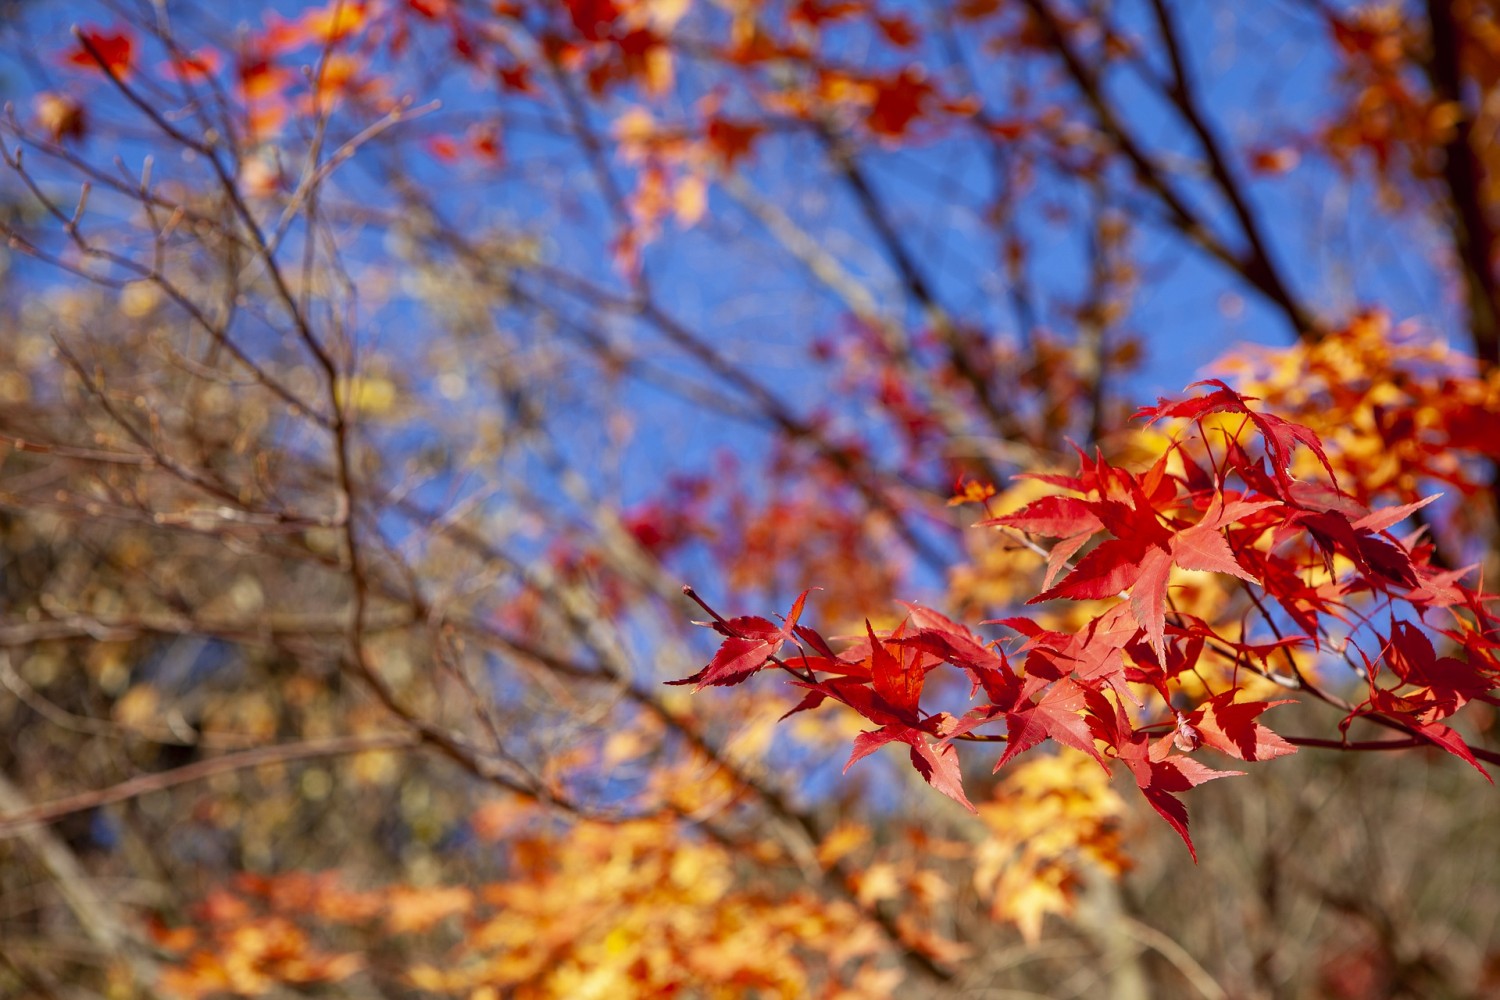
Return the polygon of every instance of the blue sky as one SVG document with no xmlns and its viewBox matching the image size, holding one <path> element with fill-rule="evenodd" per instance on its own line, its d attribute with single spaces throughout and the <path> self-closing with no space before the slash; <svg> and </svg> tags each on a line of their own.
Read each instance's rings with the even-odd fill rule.
<svg viewBox="0 0 1500 1000">
<path fill-rule="evenodd" d="M 1255 178 L 1244 168 L 1245 150 L 1314 134 L 1333 111 L 1331 53 L 1321 24 L 1302 4 L 1270 3 L 1249 7 L 1173 4 L 1213 130 L 1237 155 L 1238 171 L 1289 283 L 1330 320 L 1367 303 L 1451 329 L 1455 312 L 1419 218 L 1381 211 L 1371 182 L 1313 154 L 1281 177 Z M 412 36 L 416 62 L 399 76 L 417 103 L 441 98 L 442 109 L 391 134 L 407 147 L 398 164 L 460 228 L 534 240 L 545 263 L 628 297 L 607 249 L 616 233 L 596 178 L 563 125 L 557 106 L 504 95 L 455 61 L 443 66 L 446 38 L 435 29 Z M 721 189 L 712 190 L 707 218 L 685 231 L 670 226 L 646 251 L 646 269 L 659 305 L 803 416 L 825 409 L 837 414 L 834 429 L 887 437 L 871 423 L 871 402 L 841 388 L 836 370 L 812 357 L 812 343 L 849 337 L 848 311 Z M 534 391 L 555 404 L 546 424 L 547 445 L 590 477 L 603 496 L 626 507 L 657 495 L 673 472 L 703 472 L 727 452 L 749 471 L 768 453 L 771 435 L 663 390 L 655 379 L 608 383 L 583 342 L 543 325 L 531 309 L 497 303 L 491 318 L 519 352 L 556 350 L 555 383 Z M 989 151 L 961 129 L 944 129 L 900 149 L 864 148 L 859 160 L 935 296 L 957 320 L 1001 340 L 1025 337 L 1010 299 L 997 234 L 982 216 L 994 187 Z M 1235 277 L 1151 217 L 1160 213 L 1115 164 L 1101 189 L 1122 214 L 1140 220 L 1132 252 L 1140 274 L 1123 328 L 1140 337 L 1145 357 L 1138 372 L 1115 376 L 1112 392 L 1126 406 L 1178 391 L 1235 342 L 1289 343 L 1293 335 L 1284 318 Z M 900 294 L 895 274 L 874 233 L 805 129 L 763 135 L 744 177 L 866 286 L 880 307 L 917 332 L 922 317 Z M 1016 204 L 1016 225 L 1031 249 L 1026 272 L 1037 296 L 1041 326 L 1066 341 L 1074 335 L 1067 308 L 1089 266 L 1086 220 L 1090 191 L 1076 181 L 1044 170 Z M 90 156 L 117 155 L 130 173 L 155 143 L 119 101 L 102 95 L 98 83 L 61 68 L 53 54 L 69 47 L 68 23 L 114 25 L 119 20 L 106 6 L 39 4 L 25 9 L 19 30 L 35 41 L 4 75 L 24 117 L 29 92 L 42 85 L 87 95 L 100 128 L 121 125 L 111 149 L 85 146 Z M 1208 182 L 1187 167 L 1199 151 L 1180 119 L 1131 72 L 1114 71 L 1106 83 L 1126 125 L 1163 165 L 1178 190 L 1237 244 L 1227 208 Z M 415 392 L 433 398 L 425 354 L 443 322 L 429 304 L 386 287 L 370 287 L 358 334 L 366 352 L 385 352 Z M 643 322 L 573 304 L 558 307 L 563 317 L 623 343 L 658 372 L 734 397 L 718 378 Z M 978 32 L 958 39 L 980 74 L 993 116 L 1008 116 L 1007 89 L 1022 84 L 1038 95 L 1028 114 L 1051 99 L 1076 109 L 1078 97 L 1052 66 L 988 55 Z M 442 164 L 422 151 L 425 136 L 460 136 L 475 123 L 499 125 L 507 152 L 503 164 Z M 179 24 L 232 42 L 239 27 L 262 25 L 270 10 L 294 17 L 303 3 L 176 7 Z M 371 150 L 335 175 L 334 196 L 379 206 L 390 198 L 380 174 L 396 151 Z M 670 122 L 717 82 L 713 70 L 678 62 L 678 90 L 652 107 L 657 118 Z M 389 277 L 400 267 L 378 226 L 346 237 L 350 262 Z M 895 66 L 899 53 L 877 54 L 859 30 L 836 29 L 830 50 L 852 61 Z M 439 430 L 431 423 L 371 430 L 394 452 L 420 449 Z M 1145 3 L 1116 6 L 1117 25 L 1150 45 L 1155 30 Z M 511 472 L 544 492 L 555 489 L 542 457 L 522 449 Z M 464 495 L 469 478 L 438 477 L 417 494 L 433 504 Z M 591 123 L 607 136 L 612 117 L 640 98 L 626 94 L 591 108 Z M 509 363 L 481 352 L 463 364 L 476 377 Z M 608 164 L 619 186 L 631 189 L 636 169 L 616 156 Z M 157 176 L 196 168 L 158 155 Z M 920 24 L 931 19 L 925 4 L 895 4 Z M 439 416 L 462 423 L 465 404 L 441 405 Z M 621 410 L 632 416 L 629 434 L 611 420 Z M 559 510 L 588 518 L 559 495 Z M 98 197 L 93 211 L 109 213 L 108 198 Z"/>
</svg>

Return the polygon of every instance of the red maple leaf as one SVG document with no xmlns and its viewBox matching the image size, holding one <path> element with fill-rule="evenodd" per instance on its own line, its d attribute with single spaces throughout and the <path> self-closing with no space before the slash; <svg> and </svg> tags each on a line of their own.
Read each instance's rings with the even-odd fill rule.
<svg viewBox="0 0 1500 1000">
<path fill-rule="evenodd" d="M 1177 401 L 1160 398 L 1155 406 L 1143 407 L 1132 416 L 1136 419 L 1148 417 L 1148 425 L 1166 417 L 1178 417 L 1195 420 L 1214 412 L 1232 412 L 1244 414 L 1261 434 L 1272 465 L 1272 473 L 1284 489 L 1293 483 L 1290 473 L 1291 457 L 1296 446 L 1300 444 L 1312 451 L 1335 483 L 1337 479 L 1317 435 L 1308 428 L 1268 413 L 1251 409 L 1247 404 L 1256 398 L 1241 395 L 1219 379 L 1209 379 L 1190 384 L 1188 390 L 1206 385 L 1215 387 L 1215 391 L 1205 395 Z"/>
<path fill-rule="evenodd" d="M 1104 765 L 1104 759 L 1096 747 L 1088 720 L 1081 713 L 1087 703 L 1087 690 L 1070 678 L 1063 678 L 1046 689 L 1039 699 L 1023 708 L 1006 713 L 1008 732 L 1008 746 L 995 766 L 996 772 L 1018 754 L 1035 746 L 1048 738 L 1087 753 Z"/>
<path fill-rule="evenodd" d="M 881 32 L 890 43 L 899 48 L 908 48 L 917 42 L 920 37 L 916 29 L 906 17 L 896 16 L 886 17 L 876 16 L 876 23 Z"/>
<path fill-rule="evenodd" d="M 872 132 L 883 137 L 899 138 L 905 135 L 912 122 L 924 114 L 925 106 L 933 93 L 933 89 L 920 72 L 905 66 L 897 76 L 874 80 L 876 98 L 866 117 L 866 123 Z"/>
<path fill-rule="evenodd" d="M 1184 717 L 1185 724 L 1191 727 L 1202 743 L 1243 761 L 1261 761 L 1295 753 L 1297 748 L 1266 727 L 1255 721 L 1260 714 L 1272 707 L 1292 703 L 1288 700 L 1234 703 L 1238 689 L 1232 689 L 1215 696 Z"/>
<path fill-rule="evenodd" d="M 1132 503 L 1117 500 L 1081 501 L 1084 507 L 1114 536 L 1085 555 L 1064 579 L 1027 602 L 1036 603 L 1057 598 L 1102 599 L 1128 592 L 1132 612 L 1159 659 L 1165 660 L 1165 615 L 1168 582 L 1173 564 L 1185 569 L 1226 573 L 1254 583 L 1255 577 L 1239 562 L 1221 530 L 1265 508 L 1280 505 L 1278 500 L 1225 500 L 1223 494 L 1215 492 L 1203 517 L 1195 524 L 1175 531 L 1164 525 L 1143 484 L 1129 476 L 1127 484 Z M 1039 510 L 1021 519 L 1056 531 L 1066 528 L 1065 519 L 1053 523 Z M 1059 512 L 1073 509 L 1069 504 L 1051 508 Z"/>
<path fill-rule="evenodd" d="M 1354 529 L 1372 532 L 1381 532 L 1407 518 L 1412 514 L 1439 499 L 1444 494 L 1435 493 L 1417 502 L 1373 511 L 1367 515 L 1352 522 Z"/>
<path fill-rule="evenodd" d="M 1175 795 L 1211 780 L 1244 774 L 1238 771 L 1216 771 L 1189 757 L 1177 756 L 1154 759 L 1146 741 L 1129 744 L 1131 756 L 1121 753 L 1138 786 L 1150 804 L 1181 836 L 1196 863 L 1196 851 L 1189 834 L 1186 805 Z"/>
<path fill-rule="evenodd" d="M 522 63 L 509 66 L 500 66 L 496 71 L 501 86 L 508 92 L 536 95 L 538 93 L 531 80 L 529 66 Z"/>
<path fill-rule="evenodd" d="M 1062 538 L 1097 532 L 1104 524 L 1092 511 L 1088 502 L 1081 499 L 1056 495 L 1041 498 L 1010 514 L 978 522 L 978 526 L 1005 526 L 1047 537 Z"/>
<path fill-rule="evenodd" d="M 797 624 L 810 589 L 799 594 L 782 626 L 762 617 L 749 616 L 713 622 L 711 627 L 726 637 L 716 654 L 704 668 L 689 677 L 667 682 L 671 684 L 695 683 L 697 692 L 708 686 L 730 686 L 741 683 L 760 669 L 778 652 L 783 643 L 796 641 Z"/>
<path fill-rule="evenodd" d="M 1419 736 L 1449 753 L 1467 762 L 1474 767 L 1493 785 L 1494 780 L 1487 770 L 1479 762 L 1462 737 L 1453 729 L 1440 723 L 1418 723 L 1413 727 Z"/>
<path fill-rule="evenodd" d="M 705 131 L 705 139 L 721 165 L 727 170 L 732 170 L 739 160 L 749 156 L 754 142 L 763 130 L 759 125 L 739 123 L 716 115 L 711 118 Z"/>
<path fill-rule="evenodd" d="M 1022 648 L 1028 651 L 1024 681 L 1020 683 L 1022 697 L 1028 698 L 1046 684 L 1066 677 L 1093 691 L 1112 690 L 1121 700 L 1140 705 L 1139 701 L 1126 685 L 1124 651 L 1137 641 L 1142 632 L 1127 605 L 1116 605 L 1090 621 L 1086 627 L 1075 633 L 1067 634 L 1032 628 L 1023 620 L 1010 619 L 1002 622 L 1030 636 Z"/>
<path fill-rule="evenodd" d="M 981 640 L 966 628 L 934 610 L 916 604 L 908 604 L 911 624 L 918 630 L 913 634 L 893 641 L 904 646 L 919 649 L 967 672 L 971 678 L 971 698 L 982 686 L 992 703 L 1004 709 L 1013 705 L 1020 692 L 1020 681 L 1004 654 Z"/>
<path fill-rule="evenodd" d="M 844 768 L 845 774 L 852 765 L 886 744 L 899 741 L 909 744 L 911 764 L 931 786 L 958 802 L 971 812 L 978 812 L 963 792 L 960 766 L 957 751 L 951 742 L 941 741 L 934 743 L 923 729 L 892 723 L 874 731 L 862 732 L 856 737 L 852 753 Z"/>
<path fill-rule="evenodd" d="M 66 60 L 70 64 L 92 69 L 107 69 L 114 77 L 125 78 L 132 68 L 134 56 L 134 42 L 130 34 L 122 30 L 108 33 L 101 29 L 90 27 L 77 30 L 79 46 L 67 55 Z"/>
<path fill-rule="evenodd" d="M 791 19 L 818 29 L 825 22 L 840 20 L 860 12 L 862 4 L 853 2 L 842 2 L 835 0 L 828 2 L 821 0 L 800 0 L 790 12 Z"/>
<path fill-rule="evenodd" d="M 1176 533 L 1170 543 L 1173 562 L 1185 569 L 1229 574 L 1251 582 L 1257 582 L 1255 578 L 1239 561 L 1222 533 L 1224 528 L 1260 510 L 1280 505 L 1276 500 L 1236 500 L 1226 503 L 1222 493 L 1215 493 L 1202 519 L 1193 525 Z"/>
<path fill-rule="evenodd" d="M 1368 700 L 1358 707 L 1340 722 L 1340 730 L 1347 733 L 1348 726 L 1357 718 L 1367 715 L 1378 715 L 1398 722 L 1413 735 L 1432 744 L 1465 761 L 1475 768 L 1493 785 L 1494 779 L 1478 760 L 1463 738 L 1453 729 L 1442 723 L 1430 720 L 1435 717 L 1435 705 L 1427 699 L 1404 697 L 1390 689 L 1375 689 Z"/>
<path fill-rule="evenodd" d="M 906 650 L 898 646 L 894 655 L 876 635 L 867 619 L 866 626 L 871 652 L 870 659 L 872 684 L 876 692 L 900 713 L 916 719 L 925 673 L 920 661 L 922 655 L 918 649 Z"/>
<path fill-rule="evenodd" d="M 444 16 L 448 13 L 448 0 L 406 0 L 408 7 L 421 16 L 427 19 L 435 19 Z"/>
<path fill-rule="evenodd" d="M 1148 802 L 1181 836 L 1196 863 L 1196 852 L 1189 835 L 1187 808 L 1175 795 L 1210 780 L 1244 774 L 1238 771 L 1216 771 L 1187 756 L 1168 756 L 1176 735 L 1169 734 L 1155 741 L 1134 730 L 1121 706 L 1113 705 L 1101 694 L 1089 691 L 1089 719 L 1095 735 L 1114 749 L 1116 757 L 1125 764 Z"/>
<path fill-rule="evenodd" d="M 935 744 L 925 741 L 913 744 L 910 753 L 912 765 L 931 786 L 959 803 L 972 813 L 978 811 L 967 798 L 963 789 L 958 754 L 954 745 L 946 742 Z"/>
</svg>

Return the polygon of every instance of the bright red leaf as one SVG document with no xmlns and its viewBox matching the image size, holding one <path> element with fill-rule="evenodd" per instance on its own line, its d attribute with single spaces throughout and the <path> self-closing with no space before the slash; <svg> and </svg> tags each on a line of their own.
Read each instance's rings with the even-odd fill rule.
<svg viewBox="0 0 1500 1000">
<path fill-rule="evenodd" d="M 67 61 L 73 65 L 97 70 L 106 69 L 113 75 L 120 78 L 127 77 L 133 67 L 135 47 L 132 35 L 122 30 L 107 32 L 103 29 L 89 27 L 77 31 L 78 45 L 67 57 Z"/>
<path fill-rule="evenodd" d="M 1295 753 L 1296 747 L 1256 721 L 1259 715 L 1271 707 L 1292 703 L 1288 700 L 1269 702 L 1234 702 L 1239 689 L 1232 689 L 1215 696 L 1188 715 L 1185 720 L 1197 731 L 1202 743 L 1242 761 L 1261 761 Z"/>
</svg>

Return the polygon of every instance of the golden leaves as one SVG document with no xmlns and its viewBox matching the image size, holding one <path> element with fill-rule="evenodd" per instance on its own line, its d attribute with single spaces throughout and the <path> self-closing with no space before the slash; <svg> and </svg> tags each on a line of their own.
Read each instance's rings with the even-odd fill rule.
<svg viewBox="0 0 1500 1000">
<path fill-rule="evenodd" d="M 1117 877 L 1130 865 L 1120 848 L 1118 826 L 1125 809 L 1124 801 L 1110 787 L 1108 774 L 1084 754 L 1064 750 L 1057 755 L 1033 757 L 1012 767 L 992 800 L 977 807 L 990 835 L 978 848 L 972 884 L 989 901 L 992 918 L 1014 924 L 1030 944 L 1038 942 L 1045 915 L 1070 916 L 1086 868 Z"/>
<path fill-rule="evenodd" d="M 1449 483 L 1466 494 L 1479 487 L 1463 451 L 1490 454 L 1497 447 L 1492 435 L 1479 431 L 1500 399 L 1500 379 L 1475 375 L 1471 360 L 1452 352 L 1445 343 L 1408 324 L 1395 327 L 1386 313 L 1368 311 L 1315 342 L 1300 342 L 1284 349 L 1244 348 L 1218 362 L 1219 369 L 1235 373 L 1246 391 L 1322 436 L 1336 473 L 1361 487 L 1361 500 L 1383 493 L 1401 503 L 1416 501 L 1432 490 L 1422 488 L 1423 480 Z"/>
<path fill-rule="evenodd" d="M 510 877 L 475 887 L 398 885 L 351 891 L 335 873 L 297 873 L 240 880 L 235 891 L 217 890 L 201 906 L 196 927 L 153 930 L 161 947 L 182 956 L 160 983 L 169 995 L 197 998 L 216 993 L 256 996 L 279 984 L 335 982 L 357 973 L 365 962 L 358 953 L 322 950 L 314 936 L 359 927 L 367 952 L 398 953 L 411 956 L 404 977 L 415 988 L 431 993 L 477 997 L 498 989 L 518 998 L 654 996 L 690 985 L 707 997 L 739 997 L 749 988 L 767 996 L 798 997 L 825 989 L 833 995 L 858 987 L 867 996 L 881 996 L 870 963 L 886 947 L 878 932 L 848 903 L 831 903 L 808 893 L 736 887 L 739 858 L 722 846 L 700 841 L 671 821 L 581 822 L 562 828 L 518 803 L 496 802 L 481 809 L 484 834 L 504 832 Z M 912 891 L 907 878 L 895 881 L 895 871 L 884 893 Z M 928 885 L 924 891 L 941 895 L 946 887 Z M 858 835 L 848 831 L 849 848 L 857 847 Z M 462 929 L 461 938 L 438 933 Z"/>
</svg>

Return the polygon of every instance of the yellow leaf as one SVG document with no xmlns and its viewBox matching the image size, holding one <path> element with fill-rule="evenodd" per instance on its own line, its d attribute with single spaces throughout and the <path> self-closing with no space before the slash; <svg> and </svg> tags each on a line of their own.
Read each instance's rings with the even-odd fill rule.
<svg viewBox="0 0 1500 1000">
<path fill-rule="evenodd" d="M 473 906 L 473 895 L 467 888 L 459 887 L 422 889 L 398 887 L 389 892 L 385 926 L 393 933 L 420 932 L 449 917 L 464 914 Z"/>
<path fill-rule="evenodd" d="M 869 831 L 865 826 L 845 821 L 840 823 L 826 835 L 817 850 L 817 857 L 820 864 L 827 868 L 831 867 L 863 846 L 869 841 Z"/>
<path fill-rule="evenodd" d="M 669 48 L 665 45 L 653 45 L 647 51 L 645 57 L 646 89 L 652 96 L 660 96 L 670 90 L 674 78 L 672 56 Z"/>
<path fill-rule="evenodd" d="M 674 214 L 678 222 L 684 226 L 691 227 L 701 220 L 707 209 L 707 185 L 702 175 L 690 174 L 676 184 L 673 195 L 673 204 Z"/>
<path fill-rule="evenodd" d="M 889 863 L 881 862 L 870 866 L 855 877 L 857 897 L 861 903 L 867 906 L 882 900 L 897 898 L 900 893 L 900 886 L 895 867 Z"/>
</svg>

